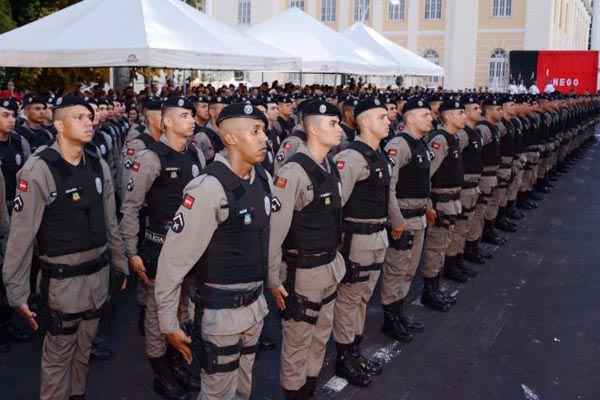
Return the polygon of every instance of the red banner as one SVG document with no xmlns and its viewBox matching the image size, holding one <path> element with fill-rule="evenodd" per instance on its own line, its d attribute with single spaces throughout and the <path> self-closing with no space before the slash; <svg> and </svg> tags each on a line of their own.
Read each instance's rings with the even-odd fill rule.
<svg viewBox="0 0 600 400">
<path fill-rule="evenodd" d="M 555 89 L 563 93 L 575 93 L 579 94 L 588 93 L 595 93 L 597 90 L 598 68 L 598 51 L 540 51 L 538 56 L 537 71 L 537 85 L 542 92 L 548 83 L 552 83 Z"/>
</svg>

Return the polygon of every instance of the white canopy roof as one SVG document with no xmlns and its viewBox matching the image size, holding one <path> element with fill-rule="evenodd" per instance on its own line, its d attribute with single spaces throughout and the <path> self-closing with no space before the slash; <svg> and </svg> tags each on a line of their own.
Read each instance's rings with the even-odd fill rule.
<svg viewBox="0 0 600 400">
<path fill-rule="evenodd" d="M 299 60 L 282 51 L 255 40 L 189 6 L 180 0 L 86 0 L 22 27 L 0 35 L 0 66 L 23 67 L 78 67 L 137 66 L 231 70 L 299 71 Z"/>
<path fill-rule="evenodd" d="M 343 35 L 359 45 L 368 49 L 373 53 L 392 61 L 397 64 L 400 70 L 399 74 L 404 75 L 427 76 L 444 76 L 444 69 L 422 57 L 388 39 L 375 30 L 362 23 L 356 23 L 341 33 Z"/>
<path fill-rule="evenodd" d="M 394 63 L 351 41 L 342 35 L 297 8 L 293 7 L 286 11 L 264 22 L 251 27 L 246 31 L 249 35 L 283 51 L 288 51 L 301 58 L 301 71 L 307 73 L 342 73 L 386 75 L 396 74 L 399 72 Z"/>
</svg>

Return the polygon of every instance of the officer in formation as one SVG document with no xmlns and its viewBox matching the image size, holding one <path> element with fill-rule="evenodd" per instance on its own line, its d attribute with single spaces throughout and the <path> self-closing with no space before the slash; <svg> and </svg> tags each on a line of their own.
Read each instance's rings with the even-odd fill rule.
<svg viewBox="0 0 600 400">
<path fill-rule="evenodd" d="M 56 141 L 40 150 L 30 158 L 19 172 L 17 194 L 15 198 L 3 272 L 9 302 L 29 323 L 35 331 L 43 322 L 46 330 L 42 352 L 40 400 L 85 399 L 90 350 L 98 325 L 98 319 L 103 307 L 109 300 L 109 265 L 122 276 L 128 275 L 127 261 L 122 250 L 123 245 L 118 229 L 111 173 L 106 163 L 87 147 L 93 136 L 93 109 L 80 97 L 57 98 L 54 123 L 58 133 Z M 40 315 L 31 311 L 27 303 L 30 292 L 29 279 L 34 242 L 38 245 L 41 270 L 40 289 L 43 305 Z"/>
<path fill-rule="evenodd" d="M 0 201 L 0 233 L 12 210 L 3 275 L 7 300 L 36 330 L 41 322 L 46 333 L 43 351 L 41 399 L 84 399 L 89 355 L 101 310 L 110 301 L 107 266 L 111 265 L 116 286 L 123 287 L 123 274 L 133 271 L 142 282 L 146 351 L 155 374 L 154 389 L 166 399 L 185 399 L 189 389 L 201 389 L 201 399 L 249 398 L 252 390 L 252 366 L 267 310 L 263 289 L 267 285 L 284 319 L 280 382 L 287 399 L 313 398 L 331 333 L 337 346 L 336 373 L 355 385 L 368 386 L 383 367 L 360 352 L 368 301 L 382 275 L 383 334 L 406 343 L 425 327 L 405 314 L 406 300 L 423 252 L 425 285 L 420 301 L 433 310 L 448 311 L 457 300 L 442 290 L 441 275 L 464 283 L 478 274 L 463 261 L 481 264 L 490 256 L 480 249 L 480 241 L 501 245 L 506 241 L 495 229 L 514 231 L 522 210 L 535 208 L 552 186 L 552 182 L 576 160 L 594 132 L 599 106 L 597 98 L 581 97 L 439 93 L 433 97 L 387 93 L 377 96 L 352 97 L 352 119 L 356 137 L 340 147 L 345 134 L 341 121 L 347 94 L 335 105 L 324 99 L 336 96 L 307 97 L 280 93 L 281 97 L 238 98 L 235 104 L 223 96 L 145 100 L 144 124 L 132 129 L 123 119 L 123 104 L 112 99 L 58 98 L 52 101 L 57 140 L 42 144 L 47 117 L 48 98 L 25 101 L 26 131 L 12 131 L 17 102 L 0 99 Z M 35 281 L 37 264 L 41 266 L 40 292 L 43 308 L 29 309 L 30 279 Z M 167 361 L 167 343 L 193 365 L 187 369 Z M 9 315 L 0 292 L 0 347 Z M 119 231 L 115 198 L 122 199 L 122 219 Z M 27 135 L 41 145 L 29 156 Z M 193 328 L 186 325 L 186 310 L 193 310 Z M 392 124 L 394 103 L 401 113 Z M 193 110 L 201 110 L 203 117 L 193 118 Z M 432 130 L 435 116 L 440 125 Z M 275 172 L 273 183 L 267 170 Z"/>
<path fill-rule="evenodd" d="M 202 362 L 200 399 L 250 399 L 252 384 L 252 368 L 264 317 L 268 312 L 262 286 L 267 276 L 268 250 L 271 210 L 276 201 L 273 196 L 271 179 L 261 166 L 267 150 L 265 129 L 268 123 L 266 115 L 250 104 L 231 104 L 224 109 L 217 120 L 220 136 L 226 150 L 218 154 L 201 176 L 191 181 L 184 190 L 184 198 L 173 219 L 159 258 L 155 292 L 160 327 L 170 344 L 180 351 L 189 363 L 197 356 Z M 194 353 L 190 348 L 191 338 L 180 328 L 177 313 L 182 281 L 193 268 L 196 288 L 194 299 L 195 307 Z"/>
<path fill-rule="evenodd" d="M 42 96 L 35 95 L 31 94 L 26 96 L 23 100 L 25 120 L 23 124 L 15 128 L 16 133 L 25 138 L 32 152 L 36 150 L 38 147 L 48 145 L 55 137 L 44 126 L 46 112 L 47 106 L 46 99 Z"/>
<path fill-rule="evenodd" d="M 159 256 L 169 225 L 181 203 L 181 194 L 185 186 L 194 178 L 199 176 L 206 163 L 203 155 L 189 140 L 193 134 L 194 118 L 194 106 L 191 101 L 181 98 L 176 97 L 166 100 L 162 105 L 162 119 L 163 133 L 157 142 L 147 134 L 140 135 L 147 138 L 144 149 L 137 152 L 136 158 L 130 169 L 131 173 L 121 209 L 120 229 L 123 238 L 131 272 L 136 274 L 144 285 L 142 289 L 145 293 L 145 340 L 146 350 L 154 375 L 154 390 L 168 399 L 187 399 L 187 389 L 200 390 L 199 377 L 194 376 L 186 379 L 187 387 L 181 387 L 175 378 L 172 368 L 167 357 L 167 343 L 160 331 L 154 292 L 154 284 Z M 144 230 L 141 244 L 137 243 L 142 231 L 138 220 L 143 207 L 148 223 Z"/>
</svg>

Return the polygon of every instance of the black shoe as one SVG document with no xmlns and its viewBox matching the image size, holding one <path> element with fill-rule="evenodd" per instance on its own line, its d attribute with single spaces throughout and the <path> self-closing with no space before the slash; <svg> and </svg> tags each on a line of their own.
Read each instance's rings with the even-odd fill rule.
<svg viewBox="0 0 600 400">
<path fill-rule="evenodd" d="M 10 346 L 8 330 L 8 324 L 4 324 L 0 325 L 0 354 L 8 353 L 10 350 Z"/>
<path fill-rule="evenodd" d="M 456 256 L 458 261 L 457 264 L 458 268 L 462 271 L 463 274 L 470 278 L 474 278 L 478 275 L 477 271 L 465 265 L 463 261 L 463 254 L 460 254 Z"/>
<path fill-rule="evenodd" d="M 494 228 L 494 221 L 490 220 L 485 220 L 484 228 L 481 240 L 482 242 L 491 244 L 499 246 L 504 244 L 504 242 L 498 234 Z"/>
<path fill-rule="evenodd" d="M 193 373 L 193 369 L 176 350 L 169 346 L 165 357 L 168 359 L 173 376 L 182 387 L 187 390 L 196 392 L 201 390 L 201 380 L 199 372 L 198 370 Z"/>
<path fill-rule="evenodd" d="M 505 232 L 509 232 L 513 233 L 517 231 L 516 227 L 507 219 L 504 217 L 496 219 L 495 228 L 496 228 Z"/>
<path fill-rule="evenodd" d="M 259 339 L 259 346 L 260 350 L 268 351 L 273 350 L 276 348 L 274 341 L 266 335 L 262 333 Z"/>
<path fill-rule="evenodd" d="M 544 198 L 545 197 L 541 194 L 534 191 L 529 191 L 528 193 L 527 191 L 528 197 L 528 199 L 532 201 L 542 201 Z"/>
<path fill-rule="evenodd" d="M 91 358 L 98 361 L 104 361 L 112 359 L 113 354 L 112 350 L 108 341 L 100 336 L 96 336 L 93 341 L 91 350 L 90 355 Z"/>
<path fill-rule="evenodd" d="M 395 303 L 397 304 L 396 308 L 396 312 L 400 320 L 403 325 L 409 332 L 414 333 L 420 333 L 424 332 L 424 325 L 420 322 L 416 321 L 405 313 L 405 298 Z"/>
<path fill-rule="evenodd" d="M 516 205 L 519 209 L 526 210 L 532 210 L 536 208 L 532 203 L 532 202 L 526 199 L 522 198 L 521 198 L 517 201 Z"/>
<path fill-rule="evenodd" d="M 513 220 L 520 220 L 524 218 L 525 214 L 518 210 L 516 207 L 515 201 L 509 201 L 507 205 L 506 212 L 506 217 Z"/>
<path fill-rule="evenodd" d="M 485 258 L 481 255 L 478 241 L 466 241 L 464 250 L 463 259 L 469 262 L 481 265 L 485 265 Z"/>
<path fill-rule="evenodd" d="M 156 393 L 168 400 L 187 400 L 188 398 L 187 390 L 182 387 L 175 378 L 166 356 L 163 356 L 158 358 L 151 358 L 150 361 L 154 374 L 153 388 Z"/>
<path fill-rule="evenodd" d="M 439 276 L 434 278 L 424 278 L 425 283 L 421 299 L 423 305 L 436 311 L 444 312 L 448 312 L 451 307 L 451 304 L 447 302 L 444 294 L 438 289 L 436 289 L 436 280 L 439 279 Z"/>
<path fill-rule="evenodd" d="M 340 377 L 346 379 L 350 384 L 361 387 L 368 387 L 372 382 L 372 377 L 364 371 L 358 358 L 354 356 L 351 350 L 352 344 L 346 344 L 336 343 L 337 355 L 336 359 L 335 374 Z"/>
<path fill-rule="evenodd" d="M 137 326 L 139 334 L 144 337 L 145 335 L 145 310 L 146 310 L 145 306 L 139 306 L 138 321 Z"/>
<path fill-rule="evenodd" d="M 404 325 L 399 317 L 394 303 L 383 306 L 384 310 L 384 318 L 383 325 L 381 331 L 387 336 L 391 338 L 400 342 L 407 343 L 411 342 L 414 337 L 408 330 Z"/>
<path fill-rule="evenodd" d="M 457 263 L 457 256 L 446 256 L 444 266 L 444 276 L 449 279 L 461 283 L 466 283 L 468 280 L 468 276 L 465 275 L 459 267 Z"/>
<path fill-rule="evenodd" d="M 372 376 L 381 374 L 383 370 L 383 365 L 376 360 L 368 358 L 363 355 L 360 347 L 363 337 L 362 335 L 356 335 L 351 350 L 353 354 L 359 361 L 364 372 Z"/>
</svg>

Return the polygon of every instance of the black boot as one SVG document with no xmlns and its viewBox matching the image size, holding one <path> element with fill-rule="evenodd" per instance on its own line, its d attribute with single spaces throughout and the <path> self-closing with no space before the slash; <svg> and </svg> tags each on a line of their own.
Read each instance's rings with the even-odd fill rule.
<svg viewBox="0 0 600 400">
<path fill-rule="evenodd" d="M 409 332 L 414 333 L 420 333 L 424 332 L 424 324 L 420 322 L 416 321 L 405 313 L 405 298 L 397 302 L 398 306 L 397 307 L 397 313 L 402 323 Z"/>
<path fill-rule="evenodd" d="M 352 344 L 346 344 L 336 343 L 337 354 L 336 361 L 335 374 L 340 377 L 346 379 L 350 384 L 361 387 L 368 387 L 372 382 L 371 376 L 364 371 L 361 365 L 360 360 L 355 357 L 352 352 Z"/>
<path fill-rule="evenodd" d="M 303 395 L 302 400 L 306 399 L 307 400 L 314 398 L 316 390 L 317 384 L 317 377 L 306 377 L 306 382 L 302 389 L 302 391 Z"/>
<path fill-rule="evenodd" d="M 499 246 L 504 244 L 504 240 L 499 236 L 494 227 L 495 222 L 492 220 L 485 220 L 484 228 L 481 240 L 486 243 Z"/>
<path fill-rule="evenodd" d="M 520 209 L 527 210 L 531 210 L 536 208 L 528 198 L 528 193 L 526 192 L 519 192 L 518 195 L 516 206 Z"/>
<path fill-rule="evenodd" d="M 393 303 L 388 305 L 383 305 L 384 315 L 384 320 L 383 325 L 381 331 L 386 335 L 400 342 L 408 343 L 413 340 L 413 336 L 404 325 L 401 320 L 399 316 L 398 305 L 397 303 Z"/>
<path fill-rule="evenodd" d="M 506 215 L 506 210 L 504 207 L 500 207 L 502 208 L 499 208 L 497 218 L 495 224 L 495 228 L 496 228 L 503 231 L 508 232 L 514 233 L 517 230 L 515 226 L 514 227 L 507 218 Z"/>
<path fill-rule="evenodd" d="M 472 278 L 476 277 L 478 273 L 477 272 L 477 271 L 465 265 L 463 261 L 463 254 L 458 254 L 457 257 L 457 265 L 460 269 L 467 277 Z"/>
<path fill-rule="evenodd" d="M 199 368 L 194 369 L 186 362 L 178 351 L 169 346 L 166 357 L 169 361 L 173 375 L 181 386 L 188 391 L 201 391 L 201 379 L 200 377 Z M 195 370 L 195 374 L 191 372 Z"/>
<path fill-rule="evenodd" d="M 506 215 L 509 219 L 516 220 L 520 220 L 524 218 L 525 214 L 520 211 L 516 208 L 515 201 L 509 201 L 507 204 L 506 211 Z"/>
<path fill-rule="evenodd" d="M 550 188 L 546 186 L 543 178 L 539 178 L 541 179 L 538 179 L 535 186 L 535 190 L 540 193 L 546 194 L 550 193 Z"/>
<path fill-rule="evenodd" d="M 138 331 L 141 336 L 145 336 L 145 326 L 144 328 L 145 320 L 145 314 L 146 310 L 145 306 L 139 306 L 138 319 L 137 328 L 138 326 Z"/>
<path fill-rule="evenodd" d="M 480 252 L 479 241 L 466 241 L 465 244 L 464 254 L 463 256 L 464 260 L 468 261 L 475 264 L 484 265 L 485 261 Z"/>
<path fill-rule="evenodd" d="M 451 304 L 447 302 L 444 294 L 440 290 L 436 288 L 436 283 L 439 278 L 439 274 L 438 277 L 430 278 L 424 278 L 424 287 L 421 299 L 422 304 L 427 307 L 437 311 L 446 312 L 450 310 Z"/>
<path fill-rule="evenodd" d="M 537 208 L 537 203 L 534 202 L 542 201 L 544 198 L 544 196 L 542 194 L 535 191 L 528 191 L 527 194 L 529 200 L 534 203 L 535 208 Z"/>
<path fill-rule="evenodd" d="M 363 339 L 363 335 L 356 335 L 351 350 L 354 356 L 359 359 L 363 371 L 372 376 L 381 374 L 383 370 L 383 365 L 376 360 L 367 358 L 362 354 L 361 347 L 361 343 Z"/>
<path fill-rule="evenodd" d="M 466 283 L 468 280 L 468 278 L 459 267 L 457 263 L 457 256 L 446 256 L 444 264 L 444 276 L 449 279 L 461 283 Z"/>
<path fill-rule="evenodd" d="M 154 374 L 153 390 L 167 400 L 187 400 L 188 398 L 187 391 L 178 383 L 173 374 L 166 356 L 163 356 L 158 358 L 151 358 L 150 361 Z"/>
</svg>

